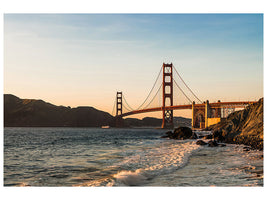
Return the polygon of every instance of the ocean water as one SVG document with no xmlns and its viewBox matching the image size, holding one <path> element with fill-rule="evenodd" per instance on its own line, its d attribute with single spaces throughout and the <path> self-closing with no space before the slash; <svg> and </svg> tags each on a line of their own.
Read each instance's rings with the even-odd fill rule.
<svg viewBox="0 0 267 200">
<path fill-rule="evenodd" d="M 165 130 L 155 129 L 125 129 L 75 128 L 4 128 L 4 186 L 177 186 L 263 186 L 263 152 L 259 151 L 244 151 L 242 145 L 233 145 L 229 144 L 225 147 L 204 147 L 195 144 L 196 140 L 184 140 L 182 141 L 159 138 L 164 134 Z"/>
</svg>

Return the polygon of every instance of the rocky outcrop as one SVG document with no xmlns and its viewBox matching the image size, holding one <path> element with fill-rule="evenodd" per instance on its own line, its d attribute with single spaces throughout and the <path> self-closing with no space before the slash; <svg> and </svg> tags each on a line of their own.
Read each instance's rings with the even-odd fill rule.
<svg viewBox="0 0 267 200">
<path fill-rule="evenodd" d="M 202 146 L 203 145 L 207 145 L 209 143 L 207 143 L 202 140 L 198 140 L 196 143 L 197 145 L 201 145 Z"/>
<path fill-rule="evenodd" d="M 202 145 L 200 146 L 207 145 L 209 147 L 225 147 L 226 145 L 221 143 L 217 143 L 217 141 L 213 140 L 208 140 L 210 141 L 206 142 L 202 140 L 199 140 L 195 143 L 198 145 Z"/>
<path fill-rule="evenodd" d="M 208 143 L 209 148 L 210 147 L 214 147 L 218 146 L 218 143 L 214 140 L 210 140 Z"/>
<path fill-rule="evenodd" d="M 242 110 L 233 113 L 229 115 L 226 119 L 219 123 L 211 126 L 206 129 L 213 131 L 213 138 L 218 141 L 223 142 L 230 143 L 243 144 L 248 145 L 256 149 L 263 150 L 263 97 L 258 102 L 251 105 Z"/>
<path fill-rule="evenodd" d="M 191 128 L 187 127 L 178 127 L 180 128 L 177 128 L 172 132 L 173 131 L 169 131 L 164 134 L 167 134 L 161 137 L 162 138 L 167 138 L 180 140 L 189 139 L 195 139 L 198 137 L 192 132 Z"/>
</svg>

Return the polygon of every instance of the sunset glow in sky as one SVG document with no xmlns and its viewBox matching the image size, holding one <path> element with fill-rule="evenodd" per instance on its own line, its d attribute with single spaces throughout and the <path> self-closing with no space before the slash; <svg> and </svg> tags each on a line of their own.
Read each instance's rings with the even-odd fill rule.
<svg viewBox="0 0 267 200">
<path fill-rule="evenodd" d="M 218 101 L 257 100 L 263 96 L 263 15 L 259 14 L 4 14 L 4 94 L 13 94 L 21 98 L 42 99 L 53 104 L 75 107 L 80 106 L 91 106 L 111 113 L 115 96 L 117 91 L 123 91 L 129 104 L 133 107 L 137 107 L 142 103 L 152 86 L 163 63 L 173 63 L 184 79 L 197 95 L 203 100 Z M 190 118 L 190 111 L 186 113 L 176 111 L 176 115 L 183 115 Z M 161 116 L 161 114 L 148 114 L 139 116 Z"/>
</svg>

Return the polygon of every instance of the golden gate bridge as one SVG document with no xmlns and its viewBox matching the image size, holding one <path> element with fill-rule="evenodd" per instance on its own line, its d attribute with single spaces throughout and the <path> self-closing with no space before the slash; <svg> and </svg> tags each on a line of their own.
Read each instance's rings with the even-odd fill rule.
<svg viewBox="0 0 267 200">
<path fill-rule="evenodd" d="M 112 115 L 115 115 L 116 121 L 116 127 L 123 127 L 123 117 L 136 114 L 159 111 L 162 111 L 162 128 L 174 128 L 173 115 L 173 110 L 179 110 L 192 109 L 192 129 L 202 129 L 220 121 L 231 113 L 235 111 L 235 108 L 243 108 L 250 104 L 256 103 L 253 101 L 240 101 L 222 102 L 219 100 L 215 103 L 209 103 L 209 100 L 201 101 L 186 83 L 176 69 L 173 64 L 166 64 L 164 62 L 155 81 L 145 100 L 135 110 L 130 106 L 122 92 L 117 92 L 113 108 Z M 115 109 L 116 106 L 116 113 L 114 113 Z"/>
</svg>

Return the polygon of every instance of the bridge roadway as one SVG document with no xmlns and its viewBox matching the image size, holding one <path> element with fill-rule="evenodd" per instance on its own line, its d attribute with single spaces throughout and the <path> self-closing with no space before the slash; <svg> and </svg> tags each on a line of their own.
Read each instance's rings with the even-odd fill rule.
<svg viewBox="0 0 267 200">
<path fill-rule="evenodd" d="M 189 104 L 185 105 L 177 105 L 173 106 L 157 107 L 144 109 L 127 112 L 122 114 L 123 115 L 118 115 L 118 117 L 123 117 L 135 114 L 139 114 L 142 113 L 159 111 L 168 110 L 179 110 L 188 109 L 192 109 L 192 104 Z M 252 104 L 258 102 L 256 101 L 238 101 L 236 102 L 223 102 L 209 103 L 210 108 L 214 109 L 215 108 L 222 108 L 226 107 L 237 108 L 241 108 L 245 106 L 246 105 Z M 201 104 L 195 104 L 194 107 L 197 108 L 203 108 L 205 107 L 205 103 Z"/>
</svg>

